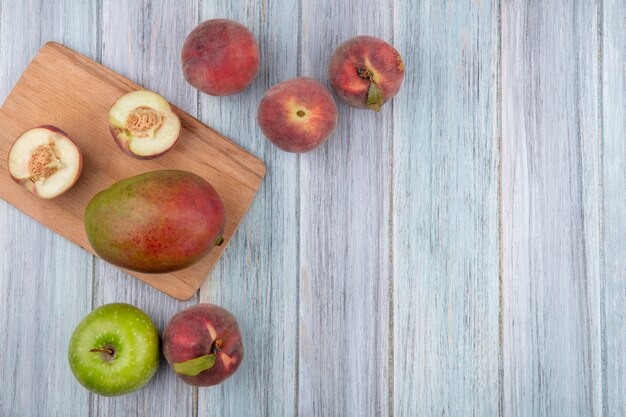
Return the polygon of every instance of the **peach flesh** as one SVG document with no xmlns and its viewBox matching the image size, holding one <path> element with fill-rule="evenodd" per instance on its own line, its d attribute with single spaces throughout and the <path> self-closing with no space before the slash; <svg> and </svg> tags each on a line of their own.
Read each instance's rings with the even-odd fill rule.
<svg viewBox="0 0 626 417">
<path fill-rule="evenodd" d="M 72 187 L 79 178 L 82 168 L 82 155 L 78 147 L 67 134 L 55 126 L 43 125 L 24 131 L 16 140 L 10 149 L 7 161 L 9 171 L 13 180 L 40 197 L 46 199 L 54 198 L 61 195 Z"/>
<path fill-rule="evenodd" d="M 347 41 L 338 47 L 333 54 L 329 68 L 329 76 L 332 87 L 338 96 L 349 105 L 356 108 L 380 111 L 382 105 L 396 95 L 400 88 L 404 77 L 404 63 L 399 53 L 389 44 L 377 38 L 369 36 L 357 36 Z"/>
<path fill-rule="evenodd" d="M 250 85 L 256 76 L 259 68 L 260 54 L 257 42 L 253 34 L 244 26 L 239 23 L 225 19 L 214 19 L 205 21 L 192 30 L 186 39 L 181 54 L 181 58 L 184 76 L 189 83 L 204 93 L 215 96 L 222 96 L 234 94 L 243 90 Z"/>
<path fill-rule="evenodd" d="M 332 134 L 337 122 L 337 109 L 333 98 L 328 89 L 316 80 L 305 77 L 298 77 L 279 83 L 266 92 L 259 105 L 258 114 L 258 123 L 265 136 L 280 149 L 290 152 L 307 152 L 319 146 Z"/>
<path fill-rule="evenodd" d="M 138 159 L 151 159 L 162 155 L 171 149 L 178 140 L 181 129 L 180 119 L 173 111 L 169 103 L 161 96 L 149 90 L 136 90 L 123 95 L 112 105 L 109 114 L 109 123 L 110 131 L 118 146 L 128 155 Z"/>
</svg>

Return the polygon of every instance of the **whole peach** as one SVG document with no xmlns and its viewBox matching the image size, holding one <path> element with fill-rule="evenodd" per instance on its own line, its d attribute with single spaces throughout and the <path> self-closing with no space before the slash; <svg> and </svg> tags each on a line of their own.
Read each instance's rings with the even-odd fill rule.
<svg viewBox="0 0 626 417">
<path fill-rule="evenodd" d="M 188 384 L 198 386 L 212 386 L 220 383 L 235 373 L 242 362 L 244 353 L 241 334 L 236 318 L 227 310 L 214 304 L 202 303 L 187 308 L 179 312 L 169 321 L 163 334 L 163 352 L 166 359 L 180 378 Z"/>
<path fill-rule="evenodd" d="M 259 69 L 259 47 L 253 34 L 242 24 L 226 19 L 212 19 L 202 23 L 192 30 L 186 39 L 182 50 L 181 57 L 184 76 L 189 83 L 204 93 L 215 96 L 230 95 L 241 91 L 251 84 Z"/>
<path fill-rule="evenodd" d="M 389 44 L 377 38 L 369 36 L 357 36 L 340 45 L 333 53 L 329 68 L 329 76 L 332 87 L 338 96 L 349 105 L 356 108 L 380 111 L 383 104 L 392 98 L 400 89 L 404 76 L 404 64 L 399 52 Z"/>
<path fill-rule="evenodd" d="M 258 112 L 258 122 L 261 129 L 271 142 L 284 151 L 293 152 L 307 152 L 319 146 L 330 136 L 336 125 L 338 112 L 334 100 L 328 89 L 316 80 L 306 77 L 299 77 L 284 81 L 276 85 L 266 92 L 259 105 Z"/>
</svg>

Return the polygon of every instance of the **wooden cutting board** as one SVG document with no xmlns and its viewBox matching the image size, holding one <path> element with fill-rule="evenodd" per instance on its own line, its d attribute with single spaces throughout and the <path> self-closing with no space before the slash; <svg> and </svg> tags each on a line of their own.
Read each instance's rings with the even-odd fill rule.
<svg viewBox="0 0 626 417">
<path fill-rule="evenodd" d="M 83 223 L 84 210 L 93 195 L 119 180 L 142 173 L 163 169 L 181 169 L 200 175 L 212 184 L 223 199 L 227 217 L 223 245 L 214 248 L 201 260 L 187 269 L 167 274 L 148 274 L 126 271 L 131 275 L 180 300 L 189 299 L 197 291 L 224 251 L 250 206 L 265 174 L 265 166 L 261 161 L 218 133 L 179 109 L 172 107 L 181 119 L 182 129 L 181 136 L 172 150 L 160 158 L 148 161 L 137 160 L 126 155 L 118 148 L 110 134 L 107 120 L 110 107 L 123 94 L 142 87 L 120 75 L 76 52 L 56 43 L 47 43 L 41 49 L 20 78 L 0 110 L 0 197 L 49 228 L 81 247 L 95 254 L 87 238 Z M 68 133 L 81 149 L 84 163 L 81 177 L 71 190 L 53 200 L 40 199 L 12 180 L 7 169 L 7 157 L 11 144 L 25 130 L 41 124 L 55 125 Z M 10 277 L 14 279 L 37 279 L 37 277 Z M 28 236 L 15 236 L 15 239 L 28 239 Z"/>
</svg>

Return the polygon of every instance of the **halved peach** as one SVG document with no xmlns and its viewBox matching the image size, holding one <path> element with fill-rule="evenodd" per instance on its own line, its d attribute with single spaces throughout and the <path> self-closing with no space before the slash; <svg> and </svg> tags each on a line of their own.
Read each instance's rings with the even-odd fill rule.
<svg viewBox="0 0 626 417">
<path fill-rule="evenodd" d="M 65 132 L 56 127 L 49 125 L 44 125 L 27 130 L 19 136 L 10 149 L 8 159 L 8 168 L 11 175 L 14 180 L 40 197 L 47 199 L 57 197 L 72 187 L 79 177 L 82 169 L 82 155 L 78 147 Z"/>
<path fill-rule="evenodd" d="M 179 137 L 181 126 L 179 118 L 172 110 L 168 102 L 161 96 L 151 91 L 145 90 L 139 90 L 125 94 L 114 103 L 109 112 L 109 120 L 110 130 L 118 146 L 127 154 L 138 159 L 150 159 L 160 156 L 172 148 Z"/>
</svg>

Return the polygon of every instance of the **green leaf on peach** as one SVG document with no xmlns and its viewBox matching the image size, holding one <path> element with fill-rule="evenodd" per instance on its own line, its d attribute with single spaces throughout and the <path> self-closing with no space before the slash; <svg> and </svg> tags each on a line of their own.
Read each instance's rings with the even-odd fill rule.
<svg viewBox="0 0 626 417">
<path fill-rule="evenodd" d="M 375 82 L 371 82 L 368 92 L 367 103 L 367 107 L 372 110 L 379 112 L 384 104 L 384 97 L 381 89 L 377 86 Z"/>
<path fill-rule="evenodd" d="M 174 371 L 178 374 L 190 376 L 195 376 L 199 374 L 204 371 L 213 367 L 216 361 L 217 353 L 208 354 L 186 361 L 172 364 Z"/>
</svg>

